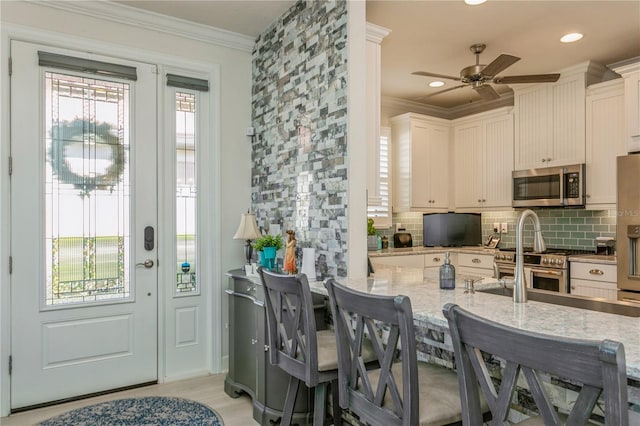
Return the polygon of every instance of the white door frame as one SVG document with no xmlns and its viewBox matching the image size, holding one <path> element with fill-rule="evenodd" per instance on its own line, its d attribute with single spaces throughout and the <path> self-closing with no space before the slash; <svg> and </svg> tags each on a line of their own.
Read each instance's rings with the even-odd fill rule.
<svg viewBox="0 0 640 426">
<path fill-rule="evenodd" d="M 3 236 L 11 236 L 10 221 L 10 185 L 8 159 L 10 155 L 10 103 L 9 90 L 10 84 L 8 66 L 11 39 L 84 51 L 99 51 L 104 55 L 145 62 L 181 69 L 187 68 L 208 77 L 211 87 L 209 112 L 210 116 L 209 136 L 211 145 L 210 158 L 211 170 L 216 171 L 208 176 L 211 190 L 209 205 L 211 216 L 207 234 L 203 236 L 207 243 L 205 247 L 212 268 L 202 284 L 207 287 L 208 299 L 208 317 L 212 320 L 203 334 L 207 337 L 210 357 L 206 369 L 215 374 L 222 370 L 222 284 L 221 259 L 219 255 L 222 245 L 217 236 L 221 235 L 220 166 L 220 64 L 200 62 L 169 55 L 92 40 L 11 24 L 3 23 L 0 36 L 0 101 L 2 106 L 0 120 L 0 233 L 3 237 L 0 241 L 0 417 L 10 413 L 10 381 L 9 368 L 11 316 L 10 277 L 8 263 L 10 252 L 10 239 Z M 158 381 L 163 382 L 181 378 L 179 373 L 168 372 L 165 367 L 166 335 L 166 323 L 158 320 Z M 160 319 L 165 318 L 167 301 L 163 291 L 158 293 L 158 315 Z M 166 136 L 163 129 L 158 128 L 159 137 L 162 141 Z M 159 91 L 164 89 L 164 82 L 159 82 Z M 157 119 L 162 119 L 161 113 Z"/>
</svg>

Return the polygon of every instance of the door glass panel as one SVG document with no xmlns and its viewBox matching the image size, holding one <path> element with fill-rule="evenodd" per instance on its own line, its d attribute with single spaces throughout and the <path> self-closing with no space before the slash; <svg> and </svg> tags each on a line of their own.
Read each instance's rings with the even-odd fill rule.
<svg viewBox="0 0 640 426">
<path fill-rule="evenodd" d="M 197 216 L 196 212 L 197 202 L 197 193 L 196 146 L 197 142 L 196 127 L 196 109 L 197 99 L 195 93 L 175 92 L 176 120 L 175 125 L 176 133 L 175 137 L 176 155 L 176 235 L 177 271 L 176 294 L 189 294 L 197 291 Z"/>
<path fill-rule="evenodd" d="M 129 270 L 130 227 L 129 220 L 130 187 L 129 178 L 129 84 L 46 72 L 45 77 L 46 92 L 45 119 L 45 196 L 46 208 L 45 247 L 46 269 L 45 305 L 58 305 L 129 299 L 132 295 Z"/>
</svg>

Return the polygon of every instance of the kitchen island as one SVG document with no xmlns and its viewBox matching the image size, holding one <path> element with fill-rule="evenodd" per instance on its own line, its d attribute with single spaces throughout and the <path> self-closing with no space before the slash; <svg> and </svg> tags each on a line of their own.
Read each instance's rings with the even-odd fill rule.
<svg viewBox="0 0 640 426">
<path fill-rule="evenodd" d="M 432 271 L 415 268 L 379 266 L 371 277 L 360 279 L 337 279 L 340 283 L 358 291 L 383 295 L 408 295 L 411 300 L 418 344 L 418 359 L 444 365 L 453 368 L 452 350 L 447 323 L 441 308 L 447 303 L 454 303 L 475 314 L 493 321 L 521 329 L 564 337 L 596 340 L 609 339 L 622 342 L 625 346 L 630 406 L 630 424 L 640 424 L 640 318 L 629 317 L 533 301 L 516 305 L 511 298 L 485 293 L 479 290 L 500 287 L 496 279 L 487 277 L 475 284 L 476 293 L 465 293 L 464 282 L 465 276 L 457 273 L 455 290 L 439 290 L 437 268 Z M 575 395 L 571 390 L 559 387 L 553 402 L 559 406 L 573 403 Z M 311 287 L 313 292 L 326 295 L 326 290 L 322 282 L 312 282 Z"/>
</svg>

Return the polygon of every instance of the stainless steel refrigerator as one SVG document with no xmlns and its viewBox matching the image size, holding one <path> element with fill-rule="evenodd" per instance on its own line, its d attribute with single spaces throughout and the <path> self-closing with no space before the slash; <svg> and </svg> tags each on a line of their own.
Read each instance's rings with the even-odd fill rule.
<svg viewBox="0 0 640 426">
<path fill-rule="evenodd" d="M 622 300 L 640 303 L 640 153 L 617 157 L 617 264 L 618 300 Z"/>
</svg>

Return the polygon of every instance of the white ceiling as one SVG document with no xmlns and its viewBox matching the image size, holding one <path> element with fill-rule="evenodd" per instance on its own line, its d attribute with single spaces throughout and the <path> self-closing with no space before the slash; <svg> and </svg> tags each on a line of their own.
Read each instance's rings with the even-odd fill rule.
<svg viewBox="0 0 640 426">
<path fill-rule="evenodd" d="M 367 21 L 391 29 L 391 33 L 382 43 L 382 95 L 394 98 L 413 100 L 461 83 L 449 79 L 444 87 L 435 89 L 428 87 L 429 78 L 410 74 L 415 71 L 425 71 L 458 77 L 461 68 L 475 64 L 475 58 L 468 48 L 473 44 L 483 43 L 488 46 L 481 56 L 481 63 L 487 64 L 503 52 L 522 58 L 502 72 L 501 76 L 558 72 L 564 68 L 589 60 L 605 65 L 640 55 L 640 0 L 561 1 L 489 0 L 481 6 L 468 6 L 461 0 L 436 1 L 378 0 L 367 0 Z M 123 4 L 255 37 L 283 14 L 295 1 L 256 0 L 210 1 L 143 0 L 139 1 L 116 1 Z M 468 87 L 420 100 L 426 104 L 447 108 L 479 101 L 479 97 Z M 566 32 L 580 31 L 586 36 L 578 42 L 569 44 L 560 43 L 559 38 Z M 504 93 L 511 90 L 505 85 L 493 85 L 498 91 Z"/>
<path fill-rule="evenodd" d="M 412 100 L 424 95 L 458 85 L 459 81 L 445 80 L 447 84 L 441 88 L 428 88 L 431 78 L 411 75 L 415 71 L 425 71 L 457 77 L 463 67 L 475 64 L 475 57 L 468 48 L 473 44 L 482 43 L 488 45 L 480 58 L 482 64 L 488 64 L 501 53 L 508 53 L 522 59 L 498 74 L 502 76 L 530 74 L 553 73 L 569 66 L 589 60 L 605 65 L 640 55 L 640 1 L 503 1 L 489 0 L 480 6 L 468 6 L 462 1 L 367 1 L 367 21 L 391 29 L 391 33 L 382 43 L 382 95 Z M 472 88 L 466 87 L 424 99 L 427 104 L 448 108 L 479 100 Z M 559 38 L 567 32 L 582 32 L 585 38 L 577 42 L 568 44 L 559 42 Z M 506 85 L 493 85 L 499 92 Z"/>
<path fill-rule="evenodd" d="M 254 37 L 260 34 L 294 4 L 295 0 L 169 0 L 133 0 L 125 1 L 115 0 L 114 2 L 177 18 L 202 24 Z"/>
</svg>

